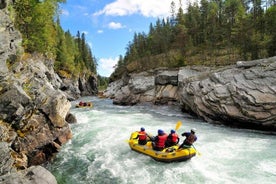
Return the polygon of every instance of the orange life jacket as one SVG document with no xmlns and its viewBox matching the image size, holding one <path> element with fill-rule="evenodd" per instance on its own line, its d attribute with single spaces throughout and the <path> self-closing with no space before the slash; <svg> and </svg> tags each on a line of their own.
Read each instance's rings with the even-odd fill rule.
<svg viewBox="0 0 276 184">
<path fill-rule="evenodd" d="M 145 131 L 140 131 L 138 135 L 139 135 L 139 140 L 146 140 L 147 139 L 147 135 Z"/>
<path fill-rule="evenodd" d="M 165 147 L 165 143 L 167 139 L 167 134 L 162 134 L 164 135 L 158 135 L 158 139 L 155 144 L 156 147 L 160 148 L 164 148 Z"/>
<path fill-rule="evenodd" d="M 178 135 L 176 133 L 172 133 L 174 134 L 171 134 L 172 138 L 172 142 L 175 143 L 178 141 Z"/>
</svg>

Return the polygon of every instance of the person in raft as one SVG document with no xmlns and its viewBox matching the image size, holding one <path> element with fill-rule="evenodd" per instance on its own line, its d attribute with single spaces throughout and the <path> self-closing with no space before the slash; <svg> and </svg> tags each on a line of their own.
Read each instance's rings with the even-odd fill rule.
<svg viewBox="0 0 276 184">
<path fill-rule="evenodd" d="M 180 135 L 187 137 L 186 138 L 181 145 L 180 145 L 178 149 L 184 148 L 188 148 L 192 146 L 193 143 L 197 140 L 197 136 L 195 135 L 196 129 L 194 128 L 192 128 L 190 132 L 185 132 Z"/>
<path fill-rule="evenodd" d="M 159 129 L 158 131 L 158 135 L 155 137 L 153 142 L 152 143 L 153 149 L 157 151 L 162 151 L 165 147 L 165 143 L 167 139 L 167 135 L 163 130 Z"/>
<path fill-rule="evenodd" d="M 141 127 L 139 132 L 138 133 L 138 137 L 137 135 L 138 140 L 138 144 L 143 145 L 145 145 L 147 142 L 147 138 L 148 136 L 146 132 L 144 127 Z"/>
<path fill-rule="evenodd" d="M 175 130 L 172 129 L 170 134 L 168 136 L 166 142 L 166 147 L 170 147 L 178 144 L 179 140 L 179 136 L 176 134 Z"/>
</svg>

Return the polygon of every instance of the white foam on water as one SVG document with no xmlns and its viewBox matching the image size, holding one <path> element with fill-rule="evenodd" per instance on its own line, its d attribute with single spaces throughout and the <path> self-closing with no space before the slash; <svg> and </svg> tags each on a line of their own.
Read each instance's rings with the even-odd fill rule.
<svg viewBox="0 0 276 184">
<path fill-rule="evenodd" d="M 255 168 L 259 170 L 257 172 L 261 173 L 266 177 L 276 178 L 276 160 L 275 158 L 272 160 L 266 160 L 259 163 Z"/>
<path fill-rule="evenodd" d="M 209 184 L 221 184 L 276 183 L 275 168 L 276 158 L 276 144 L 275 137 L 258 133 L 251 132 L 228 128 L 224 126 L 217 126 L 205 123 L 200 120 L 192 119 L 183 117 L 179 112 L 164 106 L 134 106 L 130 107 L 120 106 L 113 106 L 111 102 L 107 100 L 102 101 L 95 98 L 94 107 L 88 110 L 82 109 L 72 109 L 72 113 L 77 117 L 78 123 L 70 125 L 73 132 L 73 139 L 66 144 L 58 155 L 57 161 L 53 163 L 54 170 L 63 169 L 58 171 L 66 178 L 67 176 L 66 184 L 85 183 L 94 183 L 131 184 L 142 183 L 146 184 L 157 183 L 194 184 L 200 183 Z M 189 131 L 193 127 L 197 128 L 198 141 L 194 144 L 200 155 L 193 158 L 185 162 L 171 163 L 169 164 L 157 162 L 147 156 L 131 150 L 127 142 L 131 133 L 138 130 L 143 126 L 149 134 L 156 135 L 158 129 L 162 129 L 167 132 L 174 128 L 178 120 L 182 120 L 182 126 L 177 131 L 178 135 L 185 131 Z M 180 137 L 182 143 L 184 137 Z"/>
</svg>

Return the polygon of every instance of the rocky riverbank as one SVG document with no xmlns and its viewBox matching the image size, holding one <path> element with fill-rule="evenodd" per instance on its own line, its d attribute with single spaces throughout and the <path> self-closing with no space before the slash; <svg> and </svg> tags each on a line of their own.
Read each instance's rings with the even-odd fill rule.
<svg viewBox="0 0 276 184">
<path fill-rule="evenodd" d="M 111 83 L 104 93 L 105 96 L 113 99 L 113 104 L 130 105 L 147 102 L 158 104 L 178 104 L 183 111 L 197 116 L 211 123 L 224 124 L 231 126 L 272 131 L 276 132 L 276 57 L 270 58 L 252 61 L 238 61 L 236 65 L 221 68 L 195 67 L 184 67 L 179 69 L 171 70 L 163 68 L 140 73 L 126 75 L 121 79 Z"/>
<path fill-rule="evenodd" d="M 72 138 L 72 134 L 68 123 L 75 122 L 74 116 L 69 112 L 71 105 L 70 100 L 76 99 L 83 95 L 92 95 L 97 93 L 97 80 L 96 76 L 82 76 L 77 79 L 69 79 L 58 75 L 54 72 L 53 65 L 54 61 L 39 54 L 23 54 L 23 50 L 20 45 L 21 41 L 21 35 L 15 28 L 8 10 L 8 5 L 14 1 L 5 0 L 0 2 L 0 103 L 0 183 L 17 183 L 32 184 L 45 183 L 52 184 L 57 183 L 53 175 L 40 165 L 51 160 L 65 142 Z"/>
</svg>

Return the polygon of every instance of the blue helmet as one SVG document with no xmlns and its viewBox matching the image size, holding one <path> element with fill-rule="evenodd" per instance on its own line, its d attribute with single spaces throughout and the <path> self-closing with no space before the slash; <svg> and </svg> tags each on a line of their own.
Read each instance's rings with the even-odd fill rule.
<svg viewBox="0 0 276 184">
<path fill-rule="evenodd" d="M 163 130 L 159 129 L 158 132 L 159 135 L 163 134 L 165 132 Z"/>
<path fill-rule="evenodd" d="M 145 131 L 145 128 L 143 127 L 142 126 L 140 130 L 142 131 Z"/>
<path fill-rule="evenodd" d="M 172 134 L 175 133 L 175 130 L 172 129 L 171 132 Z"/>
</svg>

